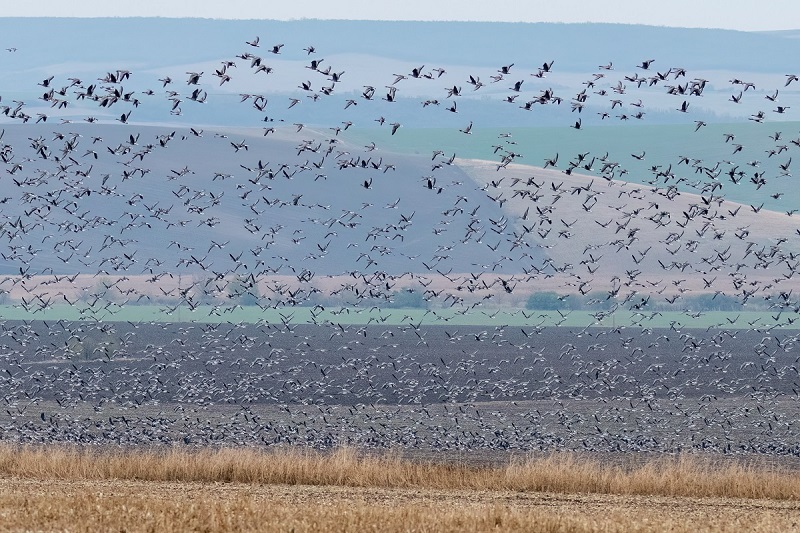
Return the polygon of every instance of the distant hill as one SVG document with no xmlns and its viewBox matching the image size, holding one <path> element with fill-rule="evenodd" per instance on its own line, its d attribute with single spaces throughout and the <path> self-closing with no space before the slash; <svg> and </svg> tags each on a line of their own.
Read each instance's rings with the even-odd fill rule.
<svg viewBox="0 0 800 533">
<path fill-rule="evenodd" d="M 166 272 L 211 276 L 221 273 L 297 275 L 301 266 L 321 275 L 345 274 L 358 269 L 381 270 L 394 274 L 426 269 L 422 263 L 468 272 L 477 259 L 495 261 L 503 255 L 502 249 L 491 252 L 463 237 L 462 229 L 470 223 L 469 211 L 479 210 L 481 217 L 502 218 L 502 210 L 483 195 L 473 196 L 475 185 L 456 165 L 446 165 L 436 174 L 437 189 L 428 189 L 422 176 L 430 175 L 430 156 L 402 156 L 345 142 L 330 144 L 331 132 L 284 127 L 265 138 L 259 130 L 215 130 L 196 136 L 187 131 L 159 127 L 80 124 L 52 125 L 7 125 L 3 139 L 21 168 L 5 167 L 0 233 L 9 245 L 0 258 L 0 274 L 101 273 L 108 275 L 156 274 Z M 41 139 L 49 156 L 45 160 L 30 144 L 28 139 Z M 25 264 L 35 265 L 28 273 Z"/>
<path fill-rule="evenodd" d="M 246 48 L 243 42 L 259 35 L 264 46 L 295 41 L 300 35 L 324 54 L 370 53 L 376 56 L 411 62 L 430 62 L 481 67 L 498 67 L 498 62 L 509 61 L 528 68 L 553 60 L 561 70 L 588 71 L 608 61 L 632 67 L 651 57 L 657 59 L 656 68 L 679 66 L 689 69 L 716 69 L 783 73 L 792 66 L 786 60 L 800 52 L 800 44 L 793 38 L 797 32 L 755 33 L 713 29 L 690 29 L 636 25 L 588 23 L 582 24 L 539 23 L 299 20 L 294 21 L 143 18 L 0 18 L 2 47 L 17 47 L 21 53 L 49 58 L 51 64 L 68 63 L 76 60 L 110 64 L 109 68 L 154 67 L 215 59 L 224 53 L 234 54 Z M 282 51 L 289 59 L 296 59 L 304 53 L 300 48 Z"/>
</svg>

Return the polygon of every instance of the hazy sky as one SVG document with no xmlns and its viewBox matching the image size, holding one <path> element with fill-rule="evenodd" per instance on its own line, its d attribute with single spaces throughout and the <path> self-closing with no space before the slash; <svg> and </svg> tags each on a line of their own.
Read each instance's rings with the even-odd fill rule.
<svg viewBox="0 0 800 533">
<path fill-rule="evenodd" d="M 276 19 L 280 20 L 306 18 L 332 19 L 403 20 L 458 20 L 532 22 L 613 22 L 685 27 L 710 27 L 752 31 L 800 28 L 800 0 L 551 0 L 309 0 L 289 1 L 255 0 L 139 0 L 132 2 L 110 2 L 106 0 L 82 0 L 78 2 L 67 2 L 63 0 L 38 0 L 34 2 L 7 2 L 0 11 L 3 16 L 66 16 L 87 17 L 146 16 L 251 19 Z"/>
</svg>

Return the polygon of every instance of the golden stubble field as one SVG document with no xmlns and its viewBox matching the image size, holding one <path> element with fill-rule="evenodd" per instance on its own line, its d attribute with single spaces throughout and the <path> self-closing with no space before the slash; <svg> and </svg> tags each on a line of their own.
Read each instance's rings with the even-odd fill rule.
<svg viewBox="0 0 800 533">
<path fill-rule="evenodd" d="M 800 529 L 800 478 L 795 470 L 775 465 L 745 466 L 737 462 L 688 457 L 655 459 L 634 465 L 613 465 L 575 454 L 559 454 L 511 461 L 504 465 L 475 467 L 464 463 L 418 463 L 392 455 L 365 455 L 346 448 L 328 454 L 288 448 L 273 452 L 245 450 L 182 450 L 129 452 L 72 448 L 3 448 L 0 452 L 0 531 L 467 531 L 796 531 Z"/>
<path fill-rule="evenodd" d="M 516 491 L 424 489 L 230 483 L 188 483 L 118 480 L 57 480 L 3 479 L 0 483 L 0 531 L 20 531 L 31 530 L 88 532 L 103 531 L 430 531 L 452 532 L 471 531 L 703 531 L 794 531 L 800 527 L 800 506 L 798 502 L 757 499 L 637 496 Z"/>
</svg>

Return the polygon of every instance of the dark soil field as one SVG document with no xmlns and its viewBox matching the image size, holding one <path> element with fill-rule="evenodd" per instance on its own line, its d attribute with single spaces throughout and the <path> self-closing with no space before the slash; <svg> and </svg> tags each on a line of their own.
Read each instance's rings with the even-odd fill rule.
<svg viewBox="0 0 800 533">
<path fill-rule="evenodd" d="M 596 452 L 671 452 L 701 450 L 775 459 L 800 456 L 797 355 L 794 350 L 797 337 L 783 332 L 624 329 L 551 327 L 542 329 L 415 326 L 274 325 L 104 324 L 110 336 L 126 343 L 114 356 L 104 356 L 104 343 L 98 340 L 92 353 L 54 356 L 80 326 L 75 324 L 60 332 L 52 323 L 5 324 L 17 348 L 3 357 L 0 378 L 5 401 L 0 436 L 5 441 L 145 445 L 166 444 L 267 446 L 290 443 L 326 448 L 343 445 L 380 449 L 395 448 L 409 455 L 455 457 L 468 451 L 473 459 L 506 457 L 488 451 L 586 450 Z"/>
</svg>

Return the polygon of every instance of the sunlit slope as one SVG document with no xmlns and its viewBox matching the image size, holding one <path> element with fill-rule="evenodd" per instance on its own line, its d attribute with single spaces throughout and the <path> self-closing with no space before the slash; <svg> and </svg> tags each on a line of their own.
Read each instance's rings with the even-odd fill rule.
<svg viewBox="0 0 800 533">
<path fill-rule="evenodd" d="M 640 184 L 677 187 L 681 191 L 710 195 L 711 187 L 715 187 L 714 194 L 735 202 L 758 205 L 777 211 L 793 211 L 800 208 L 800 191 L 792 186 L 791 161 L 800 151 L 800 122 L 758 123 L 751 122 L 710 123 L 698 129 L 695 123 L 657 125 L 632 119 L 624 123 L 615 119 L 578 130 L 568 127 L 568 121 L 561 127 L 538 127 L 535 112 L 531 116 L 531 127 L 481 127 L 477 121 L 468 136 L 459 131 L 468 121 L 445 117 L 453 125 L 448 128 L 409 128 L 391 139 L 391 149 L 399 152 L 425 155 L 441 149 L 448 157 L 455 153 L 457 157 L 501 162 L 504 156 L 513 152 L 515 163 L 533 166 L 544 166 L 545 162 L 558 156 L 556 169 L 567 170 L 582 155 L 586 156 L 575 171 L 589 176 L 605 176 Z M 350 135 L 361 142 L 380 133 L 359 128 Z M 789 167 L 788 176 L 780 165 Z M 671 176 L 658 175 L 665 172 Z"/>
<path fill-rule="evenodd" d="M 677 295 L 690 291 L 735 293 L 747 300 L 751 295 L 780 290 L 788 291 L 797 284 L 793 274 L 799 256 L 796 236 L 800 223 L 799 217 L 729 201 L 718 195 L 701 195 L 572 173 L 568 175 L 556 170 L 510 164 L 499 174 L 493 162 L 462 160 L 458 163 L 483 189 L 487 197 L 502 205 L 509 235 L 486 235 L 487 246 L 511 242 L 518 255 L 536 251 L 547 255 L 545 262 L 528 261 L 526 273 L 539 280 L 540 286 L 558 286 L 561 292 L 588 294 L 596 289 L 622 295 L 631 293 Z"/>
</svg>

